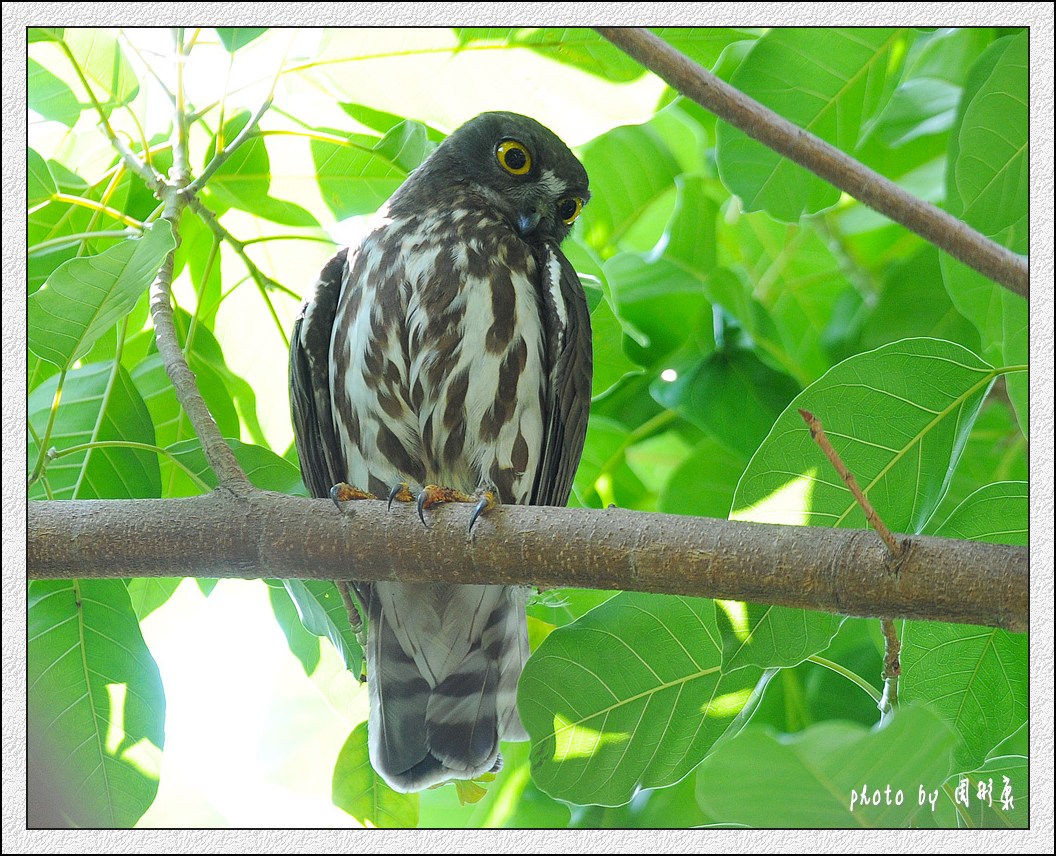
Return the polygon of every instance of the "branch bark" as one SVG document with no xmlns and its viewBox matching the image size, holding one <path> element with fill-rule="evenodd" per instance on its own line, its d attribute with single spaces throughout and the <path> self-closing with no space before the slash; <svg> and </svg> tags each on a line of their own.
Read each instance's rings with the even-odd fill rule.
<svg viewBox="0 0 1056 856">
<path fill-rule="evenodd" d="M 838 149 L 790 122 L 715 76 L 645 29 L 599 27 L 599 33 L 680 92 L 753 138 L 800 165 L 887 217 L 913 231 L 959 260 L 1018 295 L 1029 298 L 1029 270 L 1027 260 L 986 237 L 951 215 L 901 189 L 895 184 Z"/>
<path fill-rule="evenodd" d="M 628 511 L 502 506 L 478 521 L 471 539 L 466 533 L 470 507 L 456 504 L 435 509 L 436 526 L 422 528 L 412 507 L 387 508 L 381 501 L 357 501 L 338 511 L 330 500 L 312 500 L 255 490 L 238 498 L 223 490 L 187 499 L 30 502 L 28 510 L 27 567 L 30 578 L 187 576 L 233 578 L 389 579 L 618 589 L 755 601 L 859 616 L 911 618 L 986 625 L 1022 632 L 1028 627 L 1028 549 L 920 536 L 907 537 L 904 555 L 893 561 L 883 543 L 871 531 L 781 526 Z"/>
</svg>

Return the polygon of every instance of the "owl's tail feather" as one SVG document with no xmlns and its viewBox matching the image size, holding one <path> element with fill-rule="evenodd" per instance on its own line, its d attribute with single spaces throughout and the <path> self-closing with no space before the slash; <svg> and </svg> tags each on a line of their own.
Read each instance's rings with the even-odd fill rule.
<svg viewBox="0 0 1056 856">
<path fill-rule="evenodd" d="M 436 639 L 409 639 L 407 621 L 396 627 L 376 600 L 372 603 L 367 653 L 371 706 L 368 730 L 371 764 L 392 788 L 401 792 L 415 792 L 450 779 L 473 779 L 502 768 L 499 739 L 527 740 L 515 707 L 516 685 L 528 653 L 523 594 L 510 591 L 511 596 L 499 598 L 478 637 L 470 640 L 468 650 L 447 675 L 424 677 L 419 645 L 435 644 Z"/>
</svg>

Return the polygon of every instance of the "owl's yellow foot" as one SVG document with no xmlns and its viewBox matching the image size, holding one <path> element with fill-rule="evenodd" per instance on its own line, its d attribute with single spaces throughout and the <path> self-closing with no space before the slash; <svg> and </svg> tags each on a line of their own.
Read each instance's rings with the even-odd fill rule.
<svg viewBox="0 0 1056 856">
<path fill-rule="evenodd" d="M 331 499 L 339 511 L 341 508 L 341 503 L 354 500 L 377 499 L 372 493 L 358 489 L 347 483 L 343 482 L 339 482 L 332 487 L 329 494 Z"/>
<path fill-rule="evenodd" d="M 481 514 L 497 505 L 498 501 L 493 491 L 489 490 L 481 490 L 475 496 L 456 489 L 435 485 L 426 485 L 417 497 L 417 507 L 420 519 L 428 527 L 424 514 L 425 510 L 437 504 L 451 502 L 474 503 L 475 507 L 470 519 L 469 530 L 471 532 L 476 521 Z"/>
</svg>

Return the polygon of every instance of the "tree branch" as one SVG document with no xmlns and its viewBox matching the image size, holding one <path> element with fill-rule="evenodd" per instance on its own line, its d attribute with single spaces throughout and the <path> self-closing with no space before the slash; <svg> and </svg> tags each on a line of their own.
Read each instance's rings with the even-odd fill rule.
<svg viewBox="0 0 1056 856">
<path fill-rule="evenodd" d="M 337 511 L 330 500 L 312 500 L 255 490 L 237 500 L 222 490 L 190 499 L 30 502 L 28 510 L 27 566 L 30 578 L 187 576 L 235 578 L 389 579 L 616 589 L 737 599 L 861 616 L 911 618 L 986 625 L 1022 632 L 1028 627 L 1028 552 L 1026 548 L 917 536 L 909 537 L 897 566 L 871 531 L 782 526 L 607 509 L 501 506 L 479 520 L 471 539 L 466 533 L 470 509 L 456 504 L 435 509 L 436 524 L 424 529 L 410 506 L 388 509 L 382 501 L 356 501 Z"/>
<path fill-rule="evenodd" d="M 598 32 L 679 91 L 743 132 L 834 185 L 885 216 L 909 229 L 987 277 L 1023 297 L 1029 297 L 1029 272 L 1027 260 L 986 237 L 951 215 L 907 193 L 895 184 L 834 147 L 790 122 L 715 76 L 645 29 L 599 27 Z"/>
</svg>

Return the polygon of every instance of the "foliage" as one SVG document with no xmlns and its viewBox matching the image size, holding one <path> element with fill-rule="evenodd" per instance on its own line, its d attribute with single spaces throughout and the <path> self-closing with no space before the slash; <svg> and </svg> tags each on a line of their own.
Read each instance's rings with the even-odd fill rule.
<svg viewBox="0 0 1056 856">
<path fill-rule="evenodd" d="M 896 530 L 1026 545 L 1027 304 L 681 98 L 590 30 L 273 31 L 253 28 L 181 31 L 184 74 L 179 78 L 169 33 L 48 28 L 30 31 L 28 191 L 28 462 L 31 499 L 179 497 L 208 490 L 216 482 L 159 363 L 145 291 L 174 241 L 157 201 L 110 147 L 103 125 L 160 172 L 173 165 L 173 104 L 187 104 L 192 173 L 223 154 L 199 195 L 212 217 L 188 208 L 177 225 L 175 304 L 182 347 L 216 420 L 255 485 L 302 494 L 285 403 L 286 340 L 300 298 L 339 240 L 354 240 L 364 221 L 454 126 L 488 108 L 533 114 L 575 147 L 591 177 L 593 197 L 565 248 L 588 286 L 595 338 L 595 401 L 572 503 L 820 526 L 865 527 L 864 518 L 801 424 L 796 408 L 813 410 L 881 515 Z M 880 729 L 875 705 L 883 645 L 876 623 L 752 604 L 568 590 L 541 595 L 529 608 L 534 647 L 518 699 L 532 745 L 507 745 L 505 769 L 481 790 L 444 787 L 410 797 L 389 791 L 368 767 L 363 717 L 348 722 L 343 749 L 296 763 L 333 769 L 331 800 L 359 824 L 445 826 L 1026 826 L 1026 637 L 985 628 L 905 622 L 901 710 Z M 737 87 L 1019 253 L 1027 252 L 1027 33 L 984 30 L 681 30 L 660 34 Z M 44 825 L 129 826 L 141 820 L 157 794 L 167 712 L 161 677 L 144 636 L 177 606 L 178 580 L 29 583 L 30 800 L 51 808 L 30 819 Z M 362 690 L 345 706 L 327 669 L 358 677 L 363 656 L 333 584 L 268 581 L 269 604 L 302 671 L 340 709 L 364 713 Z M 903 788 L 907 807 L 854 804 L 851 793 Z M 228 822 L 190 811 L 168 826 Z M 309 732 L 322 717 L 323 700 L 299 718 Z M 996 782 L 989 805 L 975 797 L 984 781 Z M 1016 799 L 1006 811 L 998 800 L 1006 779 Z M 960 781 L 970 784 L 970 806 L 956 801 Z"/>
</svg>

